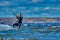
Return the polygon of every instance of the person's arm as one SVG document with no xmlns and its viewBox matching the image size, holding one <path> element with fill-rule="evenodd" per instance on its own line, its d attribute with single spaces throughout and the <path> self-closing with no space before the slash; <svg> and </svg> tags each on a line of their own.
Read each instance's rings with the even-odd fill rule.
<svg viewBox="0 0 60 40">
<path fill-rule="evenodd" d="M 22 18 L 23 20 L 23 17 Z"/>
<path fill-rule="evenodd" d="M 16 16 L 16 19 L 18 19 L 18 15 L 17 17 L 16 15 L 17 14 L 13 13 L 14 16 Z"/>
</svg>

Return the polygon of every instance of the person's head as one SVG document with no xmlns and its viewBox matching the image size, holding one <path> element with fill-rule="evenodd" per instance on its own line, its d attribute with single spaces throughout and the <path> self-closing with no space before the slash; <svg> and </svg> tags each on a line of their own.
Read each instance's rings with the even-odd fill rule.
<svg viewBox="0 0 60 40">
<path fill-rule="evenodd" d="M 20 14 L 19 12 L 18 17 L 21 17 L 21 13 Z"/>
</svg>

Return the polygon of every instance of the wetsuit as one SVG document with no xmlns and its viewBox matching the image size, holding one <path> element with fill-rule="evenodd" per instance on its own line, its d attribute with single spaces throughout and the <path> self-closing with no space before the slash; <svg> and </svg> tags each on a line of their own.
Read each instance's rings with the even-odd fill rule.
<svg viewBox="0 0 60 40">
<path fill-rule="evenodd" d="M 18 19 L 17 23 L 15 23 L 14 22 L 13 27 L 15 26 L 19 26 L 20 29 L 20 25 L 21 27 L 23 17 L 17 17 L 19 16 L 15 17 Z"/>
<path fill-rule="evenodd" d="M 19 29 L 20 27 L 21 26 L 23 17 L 17 17 L 18 21 Z"/>
</svg>

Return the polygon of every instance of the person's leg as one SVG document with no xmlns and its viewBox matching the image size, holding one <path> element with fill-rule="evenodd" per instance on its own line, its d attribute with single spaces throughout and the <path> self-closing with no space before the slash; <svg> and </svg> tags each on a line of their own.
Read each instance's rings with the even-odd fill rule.
<svg viewBox="0 0 60 40">
<path fill-rule="evenodd" d="M 19 29 L 21 25 L 22 24 L 19 24 Z"/>
<path fill-rule="evenodd" d="M 22 23 L 19 23 L 19 28 L 20 28 Z"/>
</svg>

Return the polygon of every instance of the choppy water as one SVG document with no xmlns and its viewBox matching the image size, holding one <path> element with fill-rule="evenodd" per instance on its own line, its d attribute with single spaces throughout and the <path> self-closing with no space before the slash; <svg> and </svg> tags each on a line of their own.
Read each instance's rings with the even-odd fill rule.
<svg viewBox="0 0 60 40">
<path fill-rule="evenodd" d="M 41 28 L 36 26 L 32 26 L 28 25 L 29 26 L 24 25 L 26 26 L 20 26 L 22 27 L 18 30 L 10 30 L 2 32 L 1 30 L 0 34 L 1 40 L 3 40 L 2 37 L 4 38 L 8 38 L 10 40 L 60 40 L 60 27 L 54 27 L 56 28 L 49 27 Z M 32 25 L 33 25 L 33 24 L 32 23 Z M 36 23 L 36 25 L 37 25 L 37 24 Z"/>
</svg>

